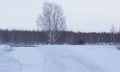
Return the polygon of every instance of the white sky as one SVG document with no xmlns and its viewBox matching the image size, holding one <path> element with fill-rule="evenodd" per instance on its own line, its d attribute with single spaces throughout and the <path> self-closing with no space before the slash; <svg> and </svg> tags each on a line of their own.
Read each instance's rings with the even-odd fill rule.
<svg viewBox="0 0 120 72">
<path fill-rule="evenodd" d="M 116 29 L 116 31 L 118 31 L 120 27 L 120 0 L 49 0 L 61 5 L 63 9 L 65 17 L 67 22 L 68 30 L 80 31 L 85 32 L 101 32 L 105 31 L 109 32 L 111 28 L 112 25 L 114 25 Z M 0 0 L 0 28 L 5 29 L 20 29 L 29 30 L 36 29 L 36 21 L 38 16 L 42 11 L 42 7 L 43 1 L 49 1 L 47 0 Z"/>
</svg>

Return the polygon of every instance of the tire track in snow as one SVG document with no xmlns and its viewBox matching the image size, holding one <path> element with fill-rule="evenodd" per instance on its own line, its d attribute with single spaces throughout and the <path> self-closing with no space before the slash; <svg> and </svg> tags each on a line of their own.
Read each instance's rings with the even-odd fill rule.
<svg viewBox="0 0 120 72">
<path fill-rule="evenodd" d="M 85 58 L 80 58 L 76 56 L 70 55 L 72 56 L 68 56 L 65 58 L 69 61 L 69 60 L 77 64 L 80 68 L 82 71 L 82 68 L 86 70 L 81 72 L 105 72 L 103 70 L 96 65 L 92 63 L 87 60 L 83 59 Z M 69 63 L 69 64 L 70 64 L 71 63 Z"/>
<path fill-rule="evenodd" d="M 39 65 L 35 65 L 25 64 L 21 64 L 22 66 L 22 71 L 20 72 L 39 72 Z"/>
<path fill-rule="evenodd" d="M 42 49 L 44 48 L 40 49 L 41 51 L 41 53 L 42 51 L 45 59 L 45 72 L 68 72 L 66 67 L 62 59 L 61 58 L 60 53 L 59 55 L 58 50 L 57 52 L 55 48 L 52 49 L 50 48 L 51 49 L 47 48 Z"/>
<path fill-rule="evenodd" d="M 45 71 L 43 72 L 75 72 L 79 71 L 84 72 L 103 72 L 102 69 L 101 69 L 97 66 L 89 62 L 83 58 L 78 57 L 70 54 L 68 52 L 67 56 L 66 53 L 61 52 L 58 50 L 61 50 L 54 47 L 49 47 L 51 48 L 40 48 L 40 51 L 44 53 L 43 54 L 45 59 Z"/>
</svg>

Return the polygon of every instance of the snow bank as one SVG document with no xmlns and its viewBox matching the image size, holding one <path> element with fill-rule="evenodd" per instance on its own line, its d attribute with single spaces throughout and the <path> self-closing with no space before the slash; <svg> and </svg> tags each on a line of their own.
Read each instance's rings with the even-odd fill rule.
<svg viewBox="0 0 120 72">
<path fill-rule="evenodd" d="M 19 61 L 16 60 L 12 58 L 10 58 L 6 56 L 0 56 L 0 72 L 21 72 L 21 66 L 19 62 Z"/>
<path fill-rule="evenodd" d="M 16 47 L 14 48 L 15 50 L 9 54 L 7 55 L 10 57 L 12 57 L 16 59 L 16 60 L 20 60 L 19 61 L 22 65 L 22 72 L 44 72 L 44 60 L 45 62 L 43 55 L 39 50 L 37 47 Z"/>
<path fill-rule="evenodd" d="M 18 60 L 15 59 L 7 56 L 5 55 L 7 54 L 13 49 L 8 45 L 0 45 L 0 72 L 21 72 L 22 69 L 20 68 L 22 67 Z"/>
<path fill-rule="evenodd" d="M 12 51 L 12 47 L 11 47 L 8 45 L 0 45 L 0 55 L 2 55 L 7 53 L 11 51 Z"/>
</svg>

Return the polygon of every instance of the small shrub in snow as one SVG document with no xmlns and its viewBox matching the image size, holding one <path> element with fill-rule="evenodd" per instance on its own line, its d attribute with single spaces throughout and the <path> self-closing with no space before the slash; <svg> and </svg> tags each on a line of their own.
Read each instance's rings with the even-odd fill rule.
<svg viewBox="0 0 120 72">
<path fill-rule="evenodd" d="M 82 40 L 79 40 L 79 44 L 82 45 L 86 43 Z"/>
</svg>

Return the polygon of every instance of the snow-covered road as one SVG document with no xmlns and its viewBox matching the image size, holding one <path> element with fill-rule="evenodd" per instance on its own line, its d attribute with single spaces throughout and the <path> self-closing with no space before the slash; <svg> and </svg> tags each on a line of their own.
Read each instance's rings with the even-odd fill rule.
<svg viewBox="0 0 120 72">
<path fill-rule="evenodd" d="M 57 45 L 39 45 L 41 46 L 33 47 L 15 47 L 13 51 L 6 55 L 8 56 L 8 57 L 13 59 L 14 60 L 18 61 L 18 63 L 16 63 L 15 64 L 17 64 L 17 67 L 20 72 L 120 72 L 120 53 L 114 46 L 103 46 L 99 45 L 94 46 L 90 45 L 86 46 L 79 46 L 63 45 L 65 46 Z M 14 62 L 13 61 L 13 66 L 14 66 Z M 1 71 L 4 72 L 8 72 L 6 71 Z M 12 72 L 14 72 L 13 70 Z M 9 59 L 8 60 L 9 62 Z"/>
<path fill-rule="evenodd" d="M 102 69 L 101 69 L 96 65 L 95 65 L 88 61 L 83 58 L 85 57 L 80 57 L 79 55 L 79 57 L 72 55 L 70 51 L 66 52 L 61 52 L 61 51 L 60 49 L 53 46 L 54 47 L 48 48 L 50 47 L 43 48 L 39 48 L 42 53 L 43 53 L 45 59 L 44 63 L 45 65 L 44 69 L 45 67 L 44 71 L 45 70 L 44 72 L 79 72 L 77 71 L 82 72 L 103 72 Z"/>
</svg>

